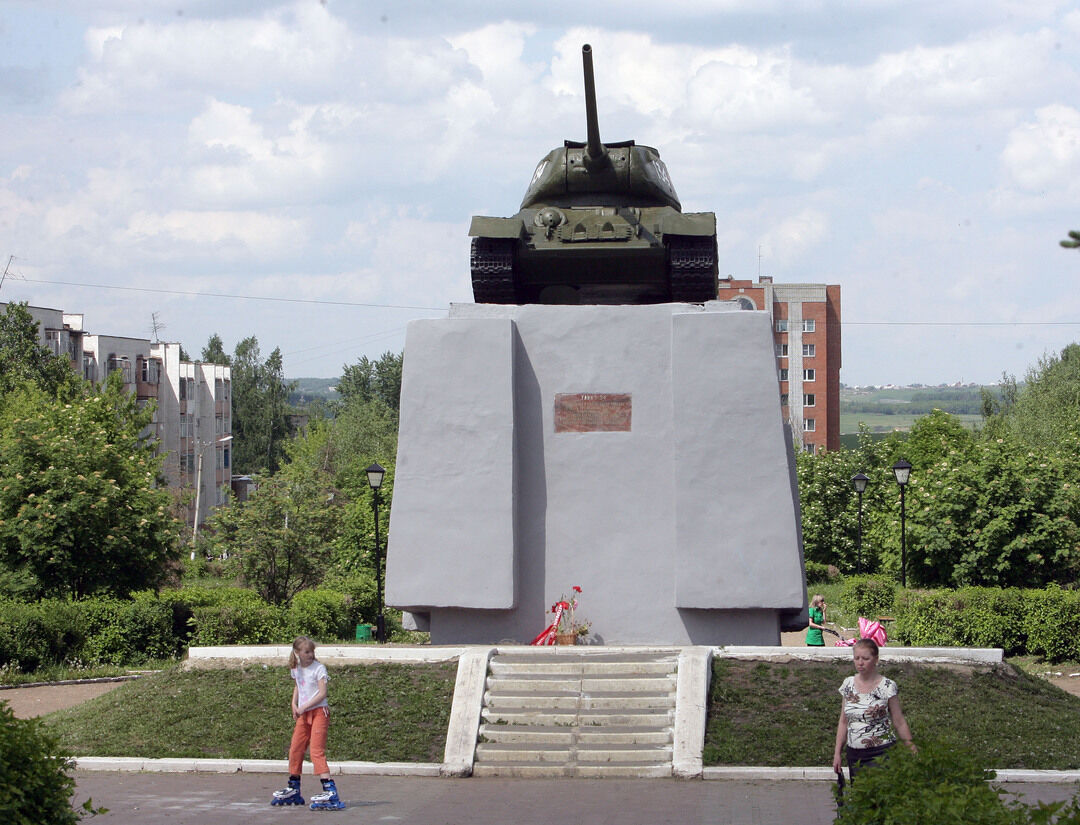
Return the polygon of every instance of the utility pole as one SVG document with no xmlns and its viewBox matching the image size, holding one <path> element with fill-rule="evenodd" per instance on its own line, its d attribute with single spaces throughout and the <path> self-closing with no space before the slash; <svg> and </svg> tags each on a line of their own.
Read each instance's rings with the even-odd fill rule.
<svg viewBox="0 0 1080 825">
<path fill-rule="evenodd" d="M 9 273 L 10 265 L 14 259 L 15 255 L 9 255 L 9 258 L 2 275 L 0 275 L 0 288 L 2 288 L 3 283 Z"/>
</svg>

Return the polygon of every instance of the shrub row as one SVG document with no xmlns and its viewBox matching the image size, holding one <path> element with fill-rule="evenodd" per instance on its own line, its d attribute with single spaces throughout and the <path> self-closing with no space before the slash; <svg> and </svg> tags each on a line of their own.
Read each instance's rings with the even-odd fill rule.
<svg viewBox="0 0 1080 825">
<path fill-rule="evenodd" d="M 1066 590 L 1054 584 L 1042 589 L 967 587 L 954 590 L 901 590 L 891 579 L 863 576 L 846 578 L 840 594 L 840 607 L 846 614 L 866 616 L 893 615 L 896 620 L 890 629 L 891 638 L 898 644 L 913 646 L 1001 647 L 1008 656 L 1028 654 L 1042 657 L 1050 661 L 1080 660 L 1080 591 Z"/>
<path fill-rule="evenodd" d="M 374 617 L 373 588 L 364 579 L 345 583 L 347 590 L 316 590 L 299 592 L 287 606 L 270 605 L 252 591 L 240 588 L 187 588 L 159 593 L 139 593 L 129 600 L 102 598 L 82 600 L 47 599 L 31 603 L 0 599 L 0 668 L 13 667 L 26 673 L 50 665 L 88 666 L 101 664 L 134 665 L 179 655 L 187 645 L 255 644 L 286 643 L 298 635 L 307 635 L 321 641 L 353 639 L 355 626 Z"/>
</svg>

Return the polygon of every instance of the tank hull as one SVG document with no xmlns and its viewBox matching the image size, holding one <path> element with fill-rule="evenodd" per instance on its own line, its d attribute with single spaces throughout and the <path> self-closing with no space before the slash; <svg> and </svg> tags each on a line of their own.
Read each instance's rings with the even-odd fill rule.
<svg viewBox="0 0 1080 825">
<path fill-rule="evenodd" d="M 711 213 L 682 213 L 668 206 L 654 207 L 586 206 L 563 207 L 542 206 L 523 210 L 511 218 L 474 217 L 470 231 L 472 242 L 471 266 L 475 300 L 481 303 L 611 304 L 630 303 L 702 302 L 717 297 L 717 280 L 715 215 Z"/>
</svg>

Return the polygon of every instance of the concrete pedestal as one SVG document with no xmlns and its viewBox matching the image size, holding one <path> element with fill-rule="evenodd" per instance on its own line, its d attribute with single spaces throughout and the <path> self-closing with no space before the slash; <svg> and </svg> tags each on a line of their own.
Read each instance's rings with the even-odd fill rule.
<svg viewBox="0 0 1080 825">
<path fill-rule="evenodd" d="M 436 644 L 528 641 L 543 629 L 547 609 L 575 585 L 582 587 L 578 615 L 591 620 L 595 643 L 663 644 L 777 644 L 782 626 L 805 625 L 806 603 L 797 490 L 790 436 L 781 417 L 771 323 L 766 312 L 730 311 L 730 304 L 631 306 L 541 306 L 453 305 L 448 319 L 412 321 L 406 336 L 399 441 L 387 558 L 387 603 L 405 609 Z"/>
</svg>

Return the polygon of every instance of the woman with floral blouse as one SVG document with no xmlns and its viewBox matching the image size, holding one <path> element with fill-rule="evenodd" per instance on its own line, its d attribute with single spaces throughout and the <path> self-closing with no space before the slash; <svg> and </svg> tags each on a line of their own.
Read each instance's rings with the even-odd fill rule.
<svg viewBox="0 0 1080 825">
<path fill-rule="evenodd" d="M 873 640 L 862 638 L 853 646 L 853 658 L 856 674 L 846 678 L 839 690 L 842 700 L 833 756 L 833 770 L 839 774 L 842 766 L 842 750 L 846 743 L 849 771 L 852 781 L 860 768 L 874 764 L 874 760 L 895 744 L 893 728 L 903 743 L 914 751 L 910 729 L 901 709 L 896 683 L 877 672 L 879 648 Z"/>
</svg>

